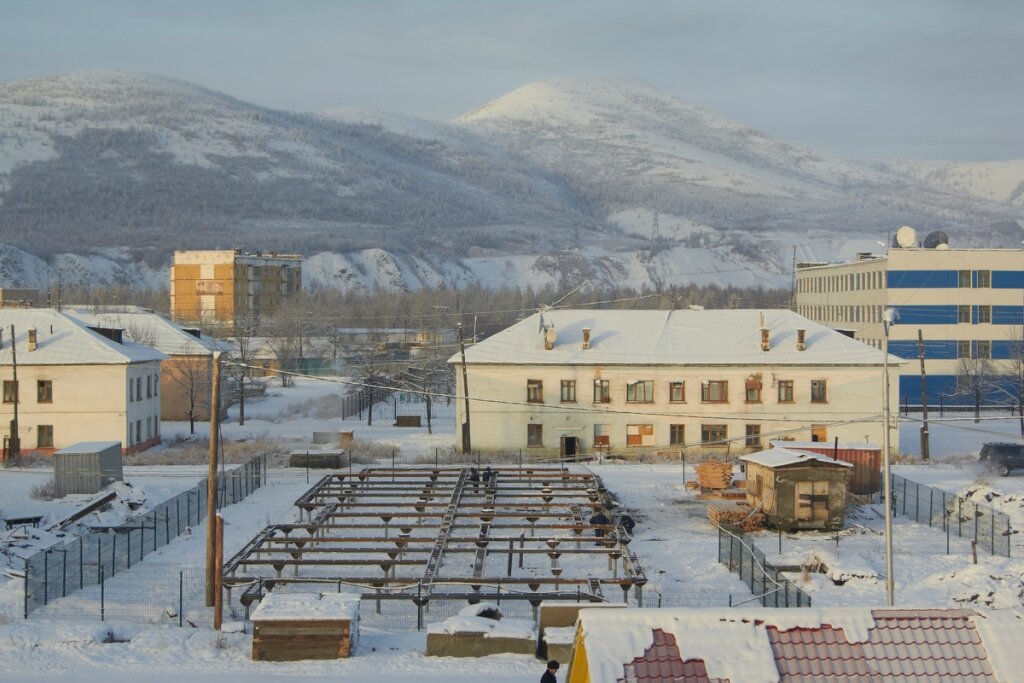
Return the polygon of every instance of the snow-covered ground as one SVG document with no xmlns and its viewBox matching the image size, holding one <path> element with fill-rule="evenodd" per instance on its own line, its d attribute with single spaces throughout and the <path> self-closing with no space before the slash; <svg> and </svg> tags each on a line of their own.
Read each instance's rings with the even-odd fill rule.
<svg viewBox="0 0 1024 683">
<path fill-rule="evenodd" d="M 22 581 L 18 578 L 0 577 L 0 681 L 51 681 L 72 677 L 85 681 L 152 681 L 274 680 L 299 676 L 305 681 L 335 680 L 374 681 L 519 681 L 539 678 L 543 665 L 529 656 L 506 655 L 474 659 L 427 658 L 424 654 L 425 632 L 387 631 L 364 625 L 356 656 L 349 660 L 279 664 L 251 661 L 249 634 L 218 635 L 207 628 L 188 628 L 49 618 L 41 614 L 21 620 Z M 638 522 L 632 546 L 647 570 L 646 604 L 718 606 L 751 598 L 747 587 L 717 561 L 717 534 L 707 521 L 705 504 L 683 486 L 695 474 L 678 463 L 654 464 L 603 463 L 590 465 Z M 947 553 L 943 530 L 897 516 L 894 526 L 896 605 L 901 606 L 970 606 L 985 609 L 1020 608 L 1024 589 L 1024 560 L 980 555 L 974 566 L 968 542 L 953 536 Z M 278 441 L 285 450 L 309 448 L 313 431 L 353 431 L 360 442 L 384 442 L 383 452 L 396 450 L 399 462 L 429 461 L 437 451 L 449 457 L 454 433 L 452 418 L 435 420 L 433 436 L 424 429 L 396 428 L 389 408 L 375 418 L 373 428 L 360 421 L 324 417 L 318 405 L 345 391 L 344 384 L 301 379 L 291 388 L 271 387 L 266 400 L 249 403 L 245 427 L 235 421 L 235 408 L 222 430 L 226 440 Z M 755 541 L 772 562 L 798 568 L 788 576 L 813 597 L 815 607 L 885 605 L 883 524 L 879 508 L 867 506 L 854 510 L 837 542 L 835 534 L 783 534 L 781 555 L 777 532 L 755 534 Z M 975 498 L 1006 511 L 1015 528 L 1024 528 L 1024 476 L 994 477 L 972 459 L 982 441 L 1019 438 L 1019 424 L 1002 416 L 1001 420 L 932 423 L 932 462 L 896 465 L 897 475 L 952 492 L 976 490 Z M 308 488 L 304 470 L 271 469 L 266 486 L 224 511 L 226 552 L 231 555 L 268 523 L 296 520 L 294 500 Z M 51 476 L 44 470 L 0 470 L 0 506 L 5 516 L 43 515 L 56 520 L 82 502 L 33 500 L 30 490 Z M 125 468 L 126 480 L 152 504 L 193 486 L 206 473 L 201 465 L 179 466 L 136 465 Z M 142 565 L 201 566 L 206 546 L 201 528 L 148 555 Z M 164 423 L 165 445 L 149 453 L 154 459 L 169 457 L 188 435 L 188 423 Z M 906 420 L 901 427 L 901 446 L 905 453 L 916 451 L 917 424 Z M 206 435 L 207 424 L 196 424 L 197 437 Z"/>
</svg>

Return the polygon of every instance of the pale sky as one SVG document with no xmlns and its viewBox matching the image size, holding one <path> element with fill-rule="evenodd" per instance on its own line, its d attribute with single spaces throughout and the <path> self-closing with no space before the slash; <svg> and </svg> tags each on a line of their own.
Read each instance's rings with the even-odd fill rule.
<svg viewBox="0 0 1024 683">
<path fill-rule="evenodd" d="M 974 160 L 1024 158 L 1024 0 L 677 0 L 617 2 L 606 0 L 379 0 L 366 2 L 233 0 L 0 0 L 0 83 L 83 69 L 128 69 L 184 79 L 260 105 L 305 112 L 348 105 L 381 109 L 445 121 L 529 82 L 549 78 L 602 75 L 633 77 L 688 101 L 782 139 L 846 156 Z"/>
</svg>

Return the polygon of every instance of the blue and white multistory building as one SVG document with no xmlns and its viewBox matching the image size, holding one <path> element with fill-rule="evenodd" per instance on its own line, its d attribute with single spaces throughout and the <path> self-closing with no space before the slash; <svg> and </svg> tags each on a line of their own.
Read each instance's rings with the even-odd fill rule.
<svg viewBox="0 0 1024 683">
<path fill-rule="evenodd" d="M 895 309 L 896 321 L 889 333 L 889 353 L 907 359 L 919 359 L 918 333 L 923 337 L 928 402 L 931 407 L 973 404 L 973 399 L 965 393 L 962 378 L 958 392 L 958 369 L 962 359 L 984 359 L 995 380 L 1011 370 L 1015 358 L 1021 358 L 1024 335 L 1024 249 L 953 249 L 941 241 L 935 248 L 919 247 L 912 234 L 904 243 L 912 246 L 895 246 L 882 255 L 861 253 L 855 261 L 836 264 L 798 262 L 795 277 L 795 300 L 797 313 L 829 327 L 846 331 L 865 343 L 881 349 L 884 336 L 883 313 L 886 308 Z M 902 364 L 899 388 L 900 404 L 918 406 L 922 398 L 919 362 Z M 985 399 L 988 404 L 1016 404 L 1011 383 L 990 383 Z"/>
</svg>

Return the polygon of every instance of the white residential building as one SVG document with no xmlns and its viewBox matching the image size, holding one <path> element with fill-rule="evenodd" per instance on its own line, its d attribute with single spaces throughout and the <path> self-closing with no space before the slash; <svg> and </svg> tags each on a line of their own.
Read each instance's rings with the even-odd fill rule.
<svg viewBox="0 0 1024 683">
<path fill-rule="evenodd" d="M 534 449 L 543 452 L 671 448 L 743 453 L 764 449 L 769 437 L 807 441 L 882 442 L 883 353 L 786 310 L 677 310 L 673 311 L 557 310 L 534 315 L 466 350 L 472 448 L 477 449 Z M 464 392 L 459 354 L 449 359 L 457 379 L 457 426 L 465 423 Z M 890 355 L 893 407 L 900 359 Z"/>
<path fill-rule="evenodd" d="M 6 450 L 16 400 L 18 411 L 18 430 L 22 452 L 34 451 L 49 452 L 83 441 L 120 440 L 126 453 L 140 451 L 160 442 L 160 363 L 167 357 L 160 352 L 124 340 L 120 329 L 91 328 L 67 315 L 48 309 L 0 309 L 0 385 L 2 389 L 0 408 L 0 428 Z M 16 354 L 17 385 L 14 380 L 14 358 Z"/>
<path fill-rule="evenodd" d="M 215 351 L 228 351 L 228 345 L 201 333 L 199 329 L 182 327 L 148 309 L 136 306 L 109 306 L 65 305 L 61 311 L 89 326 L 124 330 L 124 339 L 156 350 L 168 356 L 161 364 L 160 394 L 162 420 L 183 421 L 192 413 L 194 420 L 209 420 L 209 402 L 212 373 L 212 358 Z"/>
</svg>

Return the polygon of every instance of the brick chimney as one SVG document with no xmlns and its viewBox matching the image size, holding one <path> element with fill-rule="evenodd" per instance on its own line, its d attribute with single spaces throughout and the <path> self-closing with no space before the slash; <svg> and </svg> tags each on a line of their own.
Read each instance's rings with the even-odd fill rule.
<svg viewBox="0 0 1024 683">
<path fill-rule="evenodd" d="M 37 330 L 34 328 L 30 328 L 28 331 L 28 351 L 31 352 L 35 351 L 37 348 Z"/>
<path fill-rule="evenodd" d="M 806 329 L 797 329 L 796 331 L 797 335 L 796 340 L 796 347 L 798 351 L 804 351 L 806 348 Z"/>
<path fill-rule="evenodd" d="M 590 349 L 591 328 L 585 326 L 582 330 L 582 349 L 586 350 Z"/>
</svg>

